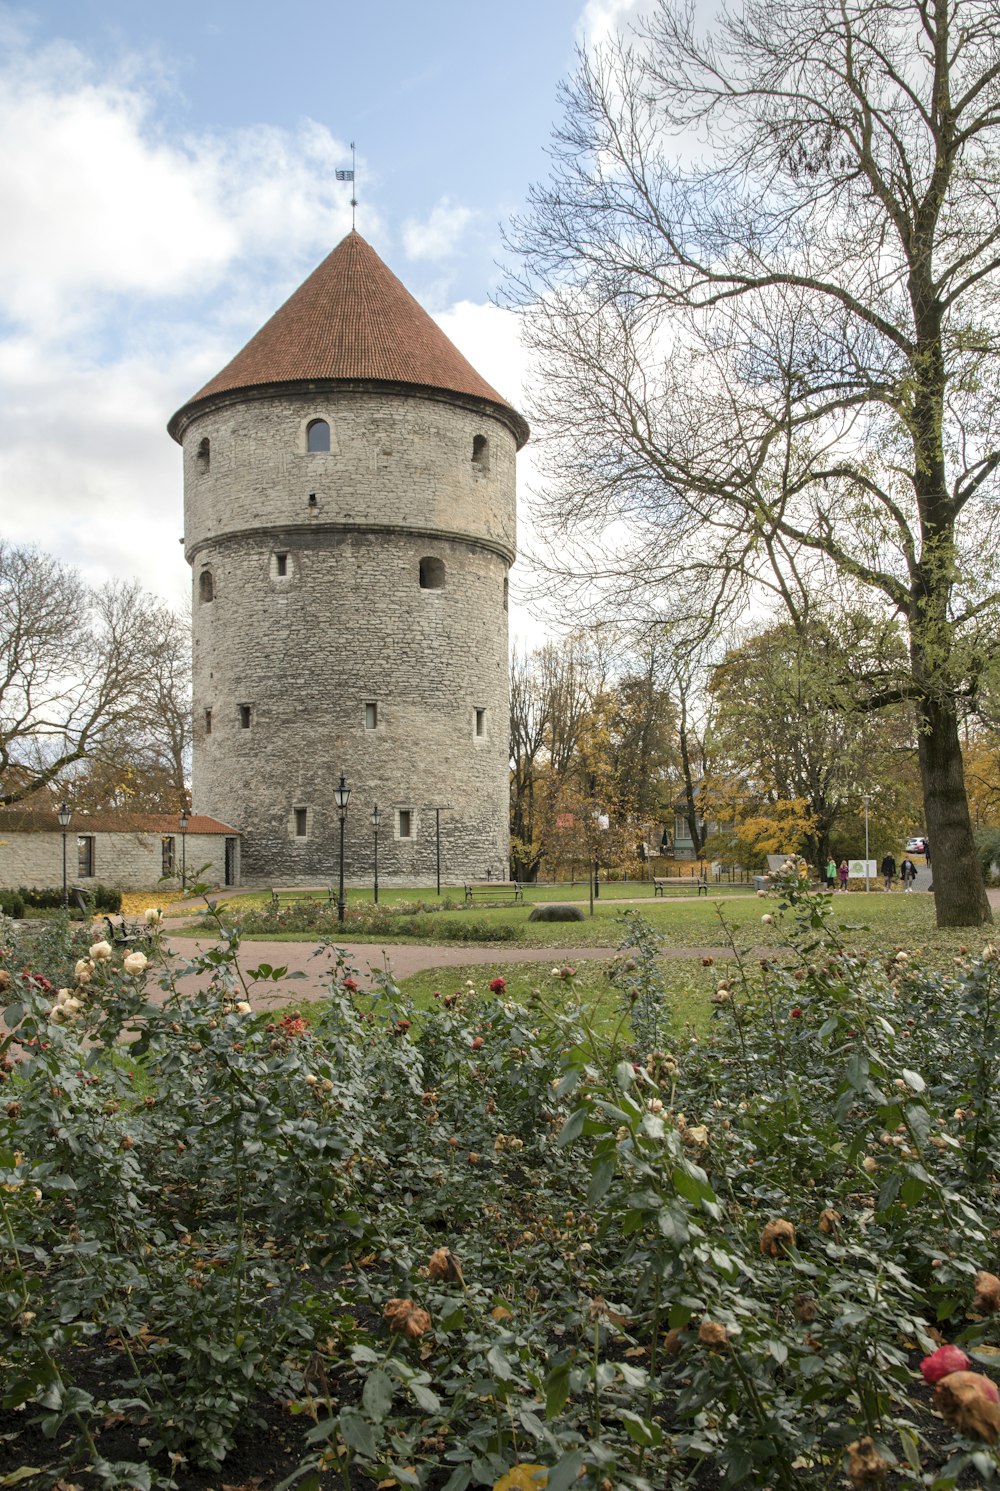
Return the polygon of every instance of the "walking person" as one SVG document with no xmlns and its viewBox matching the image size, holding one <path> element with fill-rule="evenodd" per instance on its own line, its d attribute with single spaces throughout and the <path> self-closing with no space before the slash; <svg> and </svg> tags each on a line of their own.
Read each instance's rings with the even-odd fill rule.
<svg viewBox="0 0 1000 1491">
<path fill-rule="evenodd" d="M 883 858 L 881 865 L 881 872 L 884 882 L 884 887 L 886 892 L 890 892 L 892 888 L 892 883 L 896 874 L 896 863 L 894 857 L 891 853 L 887 853 Z"/>
<path fill-rule="evenodd" d="M 903 886 L 904 892 L 908 893 L 912 891 L 915 878 L 917 873 L 915 864 L 908 856 L 903 859 L 900 868 L 900 874 Z"/>
<path fill-rule="evenodd" d="M 837 863 L 831 854 L 826 865 L 825 876 L 825 881 L 828 889 L 832 891 L 835 888 L 837 876 Z"/>
<path fill-rule="evenodd" d="M 849 867 L 847 859 L 843 859 L 839 865 L 838 874 L 840 888 L 841 892 L 846 893 L 848 889 L 849 873 Z"/>
</svg>

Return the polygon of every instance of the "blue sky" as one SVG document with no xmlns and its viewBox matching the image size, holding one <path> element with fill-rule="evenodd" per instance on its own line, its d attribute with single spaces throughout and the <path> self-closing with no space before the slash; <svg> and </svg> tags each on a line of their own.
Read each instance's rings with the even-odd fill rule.
<svg viewBox="0 0 1000 1491">
<path fill-rule="evenodd" d="M 521 207 L 529 183 L 545 173 L 545 147 L 558 112 L 557 87 L 572 67 L 575 47 L 626 21 L 645 0 L 510 0 L 500 7 L 459 0 L 314 4 L 299 0 L 42 0 L 21 8 L 0 3 L 0 451 L 2 534 L 72 561 L 90 580 L 134 576 L 177 606 L 185 602 L 190 581 L 178 541 L 182 528 L 180 453 L 164 432 L 170 414 L 230 358 L 350 227 L 350 189 L 333 181 L 357 142 L 358 227 L 484 376 L 517 404 L 525 371 L 514 317 L 492 305 L 502 250 L 500 224 Z M 519 462 L 522 493 L 533 481 L 531 449 Z"/>
</svg>

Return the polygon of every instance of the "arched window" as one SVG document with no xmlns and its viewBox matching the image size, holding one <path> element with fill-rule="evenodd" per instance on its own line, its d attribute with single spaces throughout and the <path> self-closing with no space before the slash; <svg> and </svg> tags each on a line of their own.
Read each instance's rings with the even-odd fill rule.
<svg viewBox="0 0 1000 1491">
<path fill-rule="evenodd" d="M 307 451 L 311 453 L 330 452 L 330 428 L 328 423 L 320 418 L 310 422 L 307 427 Z"/>
<path fill-rule="evenodd" d="M 210 468 L 210 441 L 208 437 L 203 437 L 199 444 L 196 453 L 196 466 L 200 475 L 208 472 Z"/>
<path fill-rule="evenodd" d="M 488 441 L 486 436 L 481 434 L 476 434 L 473 439 L 472 462 L 478 466 L 485 467 L 488 461 Z"/>
<path fill-rule="evenodd" d="M 427 590 L 445 588 L 445 566 L 443 561 L 436 557 L 428 556 L 420 559 L 419 566 L 419 580 L 420 588 Z"/>
<path fill-rule="evenodd" d="M 210 569 L 201 571 L 198 582 L 199 588 L 199 599 L 202 603 L 214 601 L 214 582 L 213 575 Z"/>
</svg>

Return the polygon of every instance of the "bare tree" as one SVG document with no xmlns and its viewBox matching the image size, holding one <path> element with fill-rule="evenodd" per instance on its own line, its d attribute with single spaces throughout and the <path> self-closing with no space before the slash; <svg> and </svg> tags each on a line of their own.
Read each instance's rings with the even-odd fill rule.
<svg viewBox="0 0 1000 1491">
<path fill-rule="evenodd" d="M 555 146 L 553 175 L 511 234 L 525 266 L 511 294 L 528 308 L 528 338 L 541 360 L 535 424 L 547 430 L 553 499 L 548 516 L 572 567 L 597 554 L 608 578 L 687 586 L 708 607 L 766 591 L 798 627 L 807 624 L 812 596 L 834 594 L 901 621 L 907 655 L 859 678 L 853 704 L 873 709 L 910 700 L 916 711 L 926 826 L 934 847 L 938 923 L 961 926 L 991 920 L 973 843 L 960 749 L 960 722 L 997 643 L 1000 431 L 1000 192 L 1000 13 L 994 0 L 751 0 L 723 14 L 714 37 L 698 36 L 691 6 L 664 0 L 630 38 L 580 60 Z"/>
<path fill-rule="evenodd" d="M 0 805 L 14 804 L 46 789 L 55 790 L 82 763 L 95 760 L 143 766 L 154 741 L 159 754 L 168 756 L 179 789 L 183 791 L 183 765 L 189 728 L 186 724 L 186 649 L 179 620 L 134 583 L 112 582 L 94 591 L 84 585 L 78 574 L 49 556 L 0 543 Z"/>
</svg>

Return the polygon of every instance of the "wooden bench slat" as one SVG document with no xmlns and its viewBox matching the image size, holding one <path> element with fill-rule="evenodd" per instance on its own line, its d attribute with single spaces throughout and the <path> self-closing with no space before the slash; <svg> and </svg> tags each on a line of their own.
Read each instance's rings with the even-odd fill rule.
<svg viewBox="0 0 1000 1491">
<path fill-rule="evenodd" d="M 514 881 L 484 881 L 482 882 L 466 882 L 464 886 L 466 904 L 470 902 L 478 895 L 489 896 L 512 896 L 515 901 L 523 901 L 523 888 L 520 882 Z"/>
</svg>

